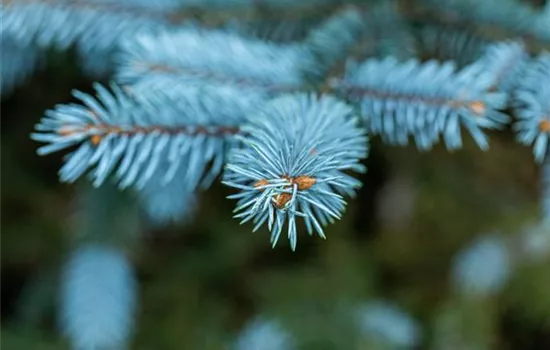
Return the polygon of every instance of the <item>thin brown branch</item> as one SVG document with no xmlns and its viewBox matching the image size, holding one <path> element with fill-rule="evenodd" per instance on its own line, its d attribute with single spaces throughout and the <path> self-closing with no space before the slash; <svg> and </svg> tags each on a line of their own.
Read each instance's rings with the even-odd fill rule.
<svg viewBox="0 0 550 350">
<path fill-rule="evenodd" d="M 482 101 L 467 101 L 456 99 L 451 99 L 440 97 L 427 97 L 411 94 L 382 92 L 374 89 L 355 86 L 347 86 L 342 89 L 347 96 L 354 97 L 362 97 L 367 96 L 375 99 L 386 100 L 400 100 L 410 102 L 418 102 L 424 104 L 438 106 L 450 106 L 454 108 L 466 107 L 476 114 L 482 116 L 486 111 L 486 104 Z"/>
<path fill-rule="evenodd" d="M 222 137 L 228 135 L 235 135 L 241 130 L 237 127 L 221 126 L 208 127 L 206 126 L 187 126 L 171 127 L 154 125 L 147 127 L 134 126 L 130 129 L 123 129 L 117 126 L 102 124 L 90 125 L 76 127 L 68 125 L 59 129 L 58 133 L 63 136 L 67 136 L 79 133 L 90 134 L 89 140 L 92 144 L 97 145 L 107 136 L 111 134 L 116 134 L 120 136 L 142 134 L 149 134 L 154 132 L 158 132 L 164 134 L 174 135 L 185 134 L 190 136 L 203 135 L 214 137 Z"/>
<path fill-rule="evenodd" d="M 208 80 L 223 83 L 230 83 L 241 86 L 248 87 L 258 87 L 273 92 L 292 92 L 300 90 L 301 86 L 267 83 L 247 78 L 228 75 L 218 72 L 206 71 L 202 71 L 194 69 L 188 69 L 180 67 L 176 67 L 164 64 L 144 62 L 134 62 L 135 66 L 149 70 L 152 74 L 157 73 L 172 75 L 191 76 L 199 77 Z"/>
</svg>

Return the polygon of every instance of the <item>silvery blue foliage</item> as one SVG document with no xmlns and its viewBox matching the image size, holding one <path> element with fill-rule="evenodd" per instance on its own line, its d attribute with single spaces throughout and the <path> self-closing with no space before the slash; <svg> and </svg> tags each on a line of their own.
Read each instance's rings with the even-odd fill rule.
<svg viewBox="0 0 550 350">
<path fill-rule="evenodd" d="M 136 299 L 136 283 L 133 270 L 124 253 L 111 247 L 91 244 L 79 247 L 72 254 L 66 265 L 62 280 L 61 295 L 61 326 L 65 334 L 70 340 L 74 349 L 82 350 L 103 349 L 121 349 L 125 348 L 133 328 Z"/>
<path fill-rule="evenodd" d="M 292 337 L 277 323 L 273 321 L 258 317 L 247 324 L 238 337 L 233 348 L 235 350 L 290 350 L 294 348 Z"/>
<path fill-rule="evenodd" d="M 507 93 L 511 93 L 515 88 L 528 57 L 527 53 L 522 42 L 499 42 L 488 45 L 480 59 L 488 71 L 485 72 L 493 77 L 492 88 Z"/>
<path fill-rule="evenodd" d="M 41 62 L 42 58 L 42 52 L 36 48 L 30 49 L 23 47 L 11 37 L 2 34 L 0 41 L 0 58 L 1 62 L 0 66 L 1 84 L 0 88 L 2 96 L 6 96 L 18 85 L 30 76 Z"/>
<path fill-rule="evenodd" d="M 117 80 L 123 84 L 132 84 L 135 91 L 148 91 L 152 89 L 174 89 L 184 85 L 209 85 L 235 88 L 251 96 L 260 93 L 270 93 L 298 89 L 302 83 L 304 69 L 314 64 L 311 55 L 304 47 L 297 45 L 280 45 L 259 40 L 243 38 L 233 33 L 195 28 L 186 28 L 172 31 L 165 31 L 155 35 L 143 34 L 123 43 L 118 61 Z"/>
<path fill-rule="evenodd" d="M 514 129 L 517 133 L 518 141 L 527 145 L 535 145 L 533 150 L 535 158 L 538 162 L 542 162 L 548 154 L 550 131 L 550 53 L 546 52 L 541 54 L 525 68 L 524 73 L 519 82 L 514 97 L 514 104 L 516 115 L 519 120 L 514 124 Z"/>
<path fill-rule="evenodd" d="M 416 41 L 414 37 L 411 33 L 411 28 L 398 8 L 399 5 L 397 0 L 386 0 L 378 3 L 371 9 L 365 10 L 366 34 L 371 38 L 371 45 L 375 46 L 374 50 L 377 57 L 383 57 L 392 56 L 400 60 L 405 60 L 415 56 L 416 50 Z"/>
<path fill-rule="evenodd" d="M 335 52 L 336 47 L 344 48 L 353 43 L 349 35 L 356 31 L 362 24 L 353 19 L 351 12 L 358 12 L 349 4 L 345 5 L 341 0 L 307 0 L 303 1 L 283 0 L 248 0 L 255 10 L 263 14 L 258 17 L 242 18 L 237 17 L 229 19 L 221 28 L 243 37 L 247 37 L 280 44 L 300 43 L 307 46 L 312 38 L 315 43 L 311 48 L 317 52 L 323 52 L 329 55 L 345 55 L 345 50 L 341 52 Z M 319 13 L 312 16 L 293 16 L 301 11 L 307 13 L 315 11 Z M 361 4 L 363 0 L 353 0 L 349 3 Z M 315 69 L 312 73 L 321 74 L 320 69 Z M 331 57 L 327 57 L 324 63 L 328 63 Z M 342 25 L 349 25 L 354 28 L 347 28 Z M 327 20 L 324 14 L 330 14 Z M 347 43 L 340 43 L 341 39 Z M 237 6 L 237 11 L 241 10 Z"/>
<path fill-rule="evenodd" d="M 113 63 L 111 59 L 106 59 L 106 54 L 103 50 L 100 49 L 96 50 L 92 50 L 86 53 L 78 52 L 79 67 L 83 73 L 87 75 L 89 78 L 96 79 L 107 77 L 112 73 Z"/>
<path fill-rule="evenodd" d="M 138 195 L 142 206 L 152 224 L 159 226 L 174 222 L 179 222 L 183 223 L 188 222 L 196 211 L 198 205 L 196 196 L 182 179 L 186 177 L 187 168 L 186 164 L 181 164 L 172 180 L 165 184 L 158 181 L 150 181 L 139 191 Z M 165 160 L 157 169 L 152 178 L 161 178 L 169 168 L 170 164 Z"/>
<path fill-rule="evenodd" d="M 172 0 L 151 1 L 135 0 L 116 1 L 108 0 L 78 0 L 74 1 L 58 0 L 46 1 L 29 0 L 25 1 L 11 1 L 2 7 L 2 15 L 1 28 L 2 36 L 10 37 L 23 49 L 26 55 L 31 55 L 38 49 L 49 47 L 64 49 L 74 46 L 80 59 L 82 68 L 85 73 L 93 77 L 103 77 L 113 69 L 113 55 L 118 49 L 119 44 L 128 40 L 140 32 L 155 32 L 169 28 L 173 26 L 172 11 L 178 1 Z"/>
<path fill-rule="evenodd" d="M 68 1 L 59 0 L 45 1 L 11 1 L 2 7 L 2 20 L 1 27 L 2 35 L 10 36 L 22 46 L 26 47 L 36 43 L 39 47 L 53 46 L 63 49 L 75 44 L 84 53 L 100 48 L 105 52 L 111 50 L 120 42 L 140 31 L 169 25 L 169 10 L 153 6 L 146 9 L 139 6 L 134 6 L 133 2 L 96 1 L 92 0 Z"/>
<path fill-rule="evenodd" d="M 208 0 L 157 0 L 153 1 L 147 0 L 76 0 L 82 3 L 108 5 L 113 6 L 120 6 L 122 10 L 124 8 L 128 9 L 130 8 L 155 11 L 156 10 L 173 11 L 200 3 L 206 2 Z M 209 1 L 214 2 L 215 0 L 211 0 Z M 223 0 L 216 0 L 219 1 Z"/>
<path fill-rule="evenodd" d="M 513 268 L 513 262 L 505 240 L 499 235 L 493 234 L 491 235 L 484 235 L 479 238 L 466 247 L 455 256 L 452 277 L 454 287 L 460 292 L 468 295 L 483 296 L 494 294 L 500 291 L 507 281 Z"/>
<path fill-rule="evenodd" d="M 548 43 L 550 40 L 550 4 L 547 0 L 545 7 L 540 12 L 533 22 L 532 24 L 534 36 L 543 40 Z"/>
<path fill-rule="evenodd" d="M 359 181 L 346 174 L 348 170 L 364 173 L 365 167 L 358 162 L 367 155 L 367 139 L 363 130 L 356 125 L 358 121 L 349 106 L 328 95 L 317 96 L 304 94 L 295 94 L 280 97 L 271 101 L 242 129 L 244 147 L 233 150 L 229 157 L 224 175 L 224 184 L 241 190 L 228 198 L 238 199 L 235 217 L 242 219 L 241 223 L 253 220 L 256 230 L 266 223 L 271 233 L 271 242 L 274 247 L 278 240 L 286 220 L 291 248 L 295 250 L 297 238 L 296 217 L 302 217 L 311 236 L 314 229 L 320 237 L 325 237 L 322 227 L 339 219 L 345 207 L 344 195 L 352 196 L 360 185 Z"/>
<path fill-rule="evenodd" d="M 38 154 L 47 154 L 74 146 L 79 146 L 67 158 L 60 172 L 61 181 L 72 182 L 89 170 L 93 169 L 90 175 L 96 187 L 102 184 L 109 175 L 114 173 L 121 189 L 131 186 L 141 189 L 152 180 L 164 185 L 170 183 L 179 171 L 181 176 L 178 180 L 185 184 L 187 191 L 192 191 L 199 185 L 208 186 L 223 166 L 226 153 L 235 143 L 234 136 L 245 119 L 245 113 L 251 105 L 243 98 L 235 98 L 235 92 L 222 89 L 194 88 L 179 89 L 183 94 L 151 92 L 145 96 L 125 92 L 113 83 L 110 91 L 99 84 L 95 84 L 97 98 L 78 91 L 73 93 L 83 104 L 58 105 L 55 110 L 48 111 L 32 136 L 36 140 L 48 144 L 38 149 Z M 168 165 L 159 177 L 153 178 L 160 165 Z"/>
<path fill-rule="evenodd" d="M 516 31 L 527 36 L 533 36 L 544 41 L 550 41 L 550 33 L 549 18 L 544 12 L 534 8 L 525 3 L 515 0 L 486 0 L 482 1 L 476 0 L 421 0 L 427 5 L 436 10 L 445 12 L 456 21 L 463 23 L 480 24 L 488 26 L 493 25 L 511 30 Z"/>
<path fill-rule="evenodd" d="M 296 19 L 286 20 L 275 16 L 275 18 L 269 18 L 252 19 L 248 21 L 236 19 L 228 20 L 222 28 L 226 31 L 234 33 L 244 38 L 252 38 L 280 44 L 287 44 L 300 42 L 306 38 L 310 31 L 311 27 L 319 23 L 320 18 Z"/>
<path fill-rule="evenodd" d="M 366 28 L 362 14 L 355 7 L 346 8 L 328 19 L 316 28 L 312 29 L 304 43 L 315 56 L 317 61 L 323 66 L 324 70 L 331 68 L 338 60 L 346 57 L 350 48 L 365 32 Z"/>
<path fill-rule="evenodd" d="M 291 0 L 260 0 L 261 4 L 266 5 L 272 8 L 294 8 L 297 10 L 304 7 L 311 7 L 331 5 L 341 3 L 341 0 L 305 0 L 298 2 Z M 255 1 L 253 0 L 247 0 L 250 1 Z"/>
<path fill-rule="evenodd" d="M 405 312 L 396 306 L 383 301 L 374 301 L 360 307 L 356 312 L 358 326 L 366 338 L 377 338 L 381 341 L 393 347 L 410 349 L 417 345 L 421 338 L 421 330 L 419 325 Z"/>
<path fill-rule="evenodd" d="M 520 1 L 512 0 L 486 0 L 482 1 L 476 0 L 421 0 L 427 5 L 440 12 L 445 12 L 457 19 L 465 22 L 474 24 L 481 23 L 488 25 L 492 24 L 513 30 L 526 33 L 533 33 L 537 27 L 536 23 L 539 19 L 538 12 Z"/>
<path fill-rule="evenodd" d="M 483 133 L 482 128 L 498 128 L 508 121 L 509 117 L 497 110 L 505 106 L 506 94 L 487 91 L 492 83 L 492 76 L 485 73 L 486 67 L 481 61 L 457 71 L 454 63 L 450 62 L 439 63 L 435 61 L 421 63 L 413 58 L 403 63 L 392 57 L 383 60 L 369 59 L 360 64 L 349 63 L 344 79 L 332 83 L 341 94 L 358 103 L 362 116 L 372 133 L 382 135 L 384 140 L 393 144 L 406 145 L 410 136 L 414 137 L 417 147 L 423 150 L 430 149 L 442 136 L 448 149 L 456 149 L 462 147 L 461 126 L 467 129 L 480 148 L 488 149 L 487 136 Z"/>
<path fill-rule="evenodd" d="M 430 25 L 422 28 L 420 32 L 420 43 L 422 48 L 422 52 L 426 52 L 426 55 L 435 57 L 439 60 L 452 60 L 456 63 L 458 67 L 463 67 L 480 58 L 487 49 L 488 41 L 483 38 L 466 31 L 450 26 L 444 26 Z M 500 59 L 499 57 L 494 57 Z"/>
</svg>

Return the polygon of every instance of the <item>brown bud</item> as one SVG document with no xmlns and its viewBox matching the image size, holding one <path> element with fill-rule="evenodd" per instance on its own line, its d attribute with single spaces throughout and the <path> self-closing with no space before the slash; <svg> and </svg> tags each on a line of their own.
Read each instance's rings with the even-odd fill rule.
<svg viewBox="0 0 550 350">
<path fill-rule="evenodd" d="M 470 104 L 470 109 L 475 113 L 479 115 L 481 115 L 485 114 L 486 110 L 486 108 L 485 104 L 481 101 L 475 101 Z"/>
<path fill-rule="evenodd" d="M 292 199 L 292 195 L 289 193 L 280 193 L 274 197 L 274 206 L 279 209 L 280 209 L 284 208 L 287 203 Z"/>
<path fill-rule="evenodd" d="M 539 125 L 539 129 L 543 132 L 550 133 L 550 120 L 546 119 L 544 119 L 540 121 Z"/>
<path fill-rule="evenodd" d="M 316 179 L 312 177 L 306 176 L 299 176 L 295 178 L 293 182 L 297 184 L 298 186 L 298 190 L 306 190 L 310 188 L 316 183 Z"/>
<path fill-rule="evenodd" d="M 73 128 L 69 127 L 63 127 L 58 130 L 57 131 L 58 134 L 62 136 L 69 136 L 76 132 L 77 132 L 77 130 Z"/>
<path fill-rule="evenodd" d="M 255 188 L 266 185 L 269 183 L 268 180 L 264 179 L 260 180 L 258 180 L 254 185 Z"/>
<path fill-rule="evenodd" d="M 95 146 L 96 146 L 101 142 L 102 138 L 102 136 L 98 135 L 94 135 L 90 138 L 90 142 Z"/>
</svg>

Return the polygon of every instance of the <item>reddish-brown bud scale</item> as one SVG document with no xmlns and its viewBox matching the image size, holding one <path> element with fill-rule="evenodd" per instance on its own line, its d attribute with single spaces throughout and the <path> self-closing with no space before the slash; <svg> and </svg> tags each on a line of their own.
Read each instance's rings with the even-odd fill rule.
<svg viewBox="0 0 550 350">
<path fill-rule="evenodd" d="M 292 199 L 292 195 L 289 193 L 283 193 L 276 195 L 274 198 L 274 206 L 279 209 L 280 209 L 284 208 L 287 203 Z"/>
<path fill-rule="evenodd" d="M 539 128 L 542 132 L 549 133 L 550 133 L 550 120 L 546 119 L 543 119 L 539 124 Z"/>
<path fill-rule="evenodd" d="M 486 112 L 486 107 L 484 103 L 480 101 L 475 101 L 470 104 L 470 109 L 475 113 L 478 115 L 484 115 Z"/>
<path fill-rule="evenodd" d="M 297 184 L 298 186 L 298 190 L 306 190 L 310 188 L 316 183 L 316 179 L 312 177 L 306 176 L 300 176 L 293 179 L 293 183 Z"/>
</svg>

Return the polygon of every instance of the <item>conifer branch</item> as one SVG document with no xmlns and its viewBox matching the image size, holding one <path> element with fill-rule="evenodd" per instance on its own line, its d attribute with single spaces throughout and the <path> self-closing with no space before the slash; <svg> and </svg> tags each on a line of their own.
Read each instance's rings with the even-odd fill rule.
<svg viewBox="0 0 550 350">
<path fill-rule="evenodd" d="M 297 45 L 278 45 L 251 39 L 244 39 L 230 33 L 189 28 L 182 30 L 162 32 L 156 35 L 139 35 L 136 39 L 124 43 L 120 57 L 117 78 L 120 83 L 132 85 L 134 90 L 143 91 L 150 89 L 172 89 L 185 85 L 203 85 L 214 84 L 218 86 L 229 86 L 241 89 L 245 89 L 251 93 L 272 93 L 296 90 L 301 88 L 303 71 L 314 63 L 307 49 Z"/>
<path fill-rule="evenodd" d="M 325 237 L 322 227 L 340 218 L 345 206 L 342 195 L 353 195 L 360 182 L 346 174 L 347 170 L 362 172 L 366 169 L 358 162 L 367 155 L 367 140 L 362 129 L 358 128 L 350 107 L 330 96 L 286 95 L 271 101 L 261 112 L 262 117 L 250 121 L 243 130 L 249 135 L 243 141 L 245 145 L 243 149 L 235 149 L 230 155 L 224 176 L 224 184 L 241 190 L 228 198 L 239 199 L 235 217 L 242 219 L 241 223 L 254 221 L 254 231 L 266 223 L 271 233 L 271 244 L 275 246 L 285 224 L 288 220 L 288 237 L 293 251 L 297 242 L 296 217 L 302 217 L 311 236 L 314 229 L 320 237 Z"/>
<path fill-rule="evenodd" d="M 420 0 L 415 2 L 410 6 L 411 14 L 424 21 L 427 17 L 459 27 L 476 27 L 491 32 L 502 32 L 520 37 L 526 42 L 535 40 L 546 44 L 550 43 L 550 16 L 543 11 L 533 8 L 519 0 L 486 0 L 482 1 L 474 0 Z"/>
<path fill-rule="evenodd" d="M 392 57 L 382 60 L 369 59 L 357 66 L 349 65 L 344 79 L 332 83 L 334 89 L 347 98 L 358 103 L 362 115 L 372 133 L 382 135 L 385 141 L 393 144 L 406 145 L 410 136 L 414 137 L 418 148 L 424 150 L 430 149 L 442 136 L 448 149 L 460 148 L 462 144 L 460 125 L 466 128 L 480 148 L 485 149 L 489 146 L 487 140 L 481 128 L 498 128 L 507 122 L 509 118 L 497 110 L 503 107 L 507 96 L 501 93 L 487 91 L 491 83 L 490 77 L 484 73 L 485 67 L 480 63 L 473 64 L 457 72 L 454 64 L 450 62 L 442 63 L 431 61 L 422 64 L 415 60 L 402 63 Z"/>
<path fill-rule="evenodd" d="M 14 38 L 21 46 L 30 46 L 34 43 L 42 47 L 53 46 L 63 49 L 75 44 L 86 50 L 96 47 L 113 48 L 118 41 L 122 41 L 125 37 L 151 27 L 166 26 L 170 25 L 170 11 L 151 7 L 144 7 L 114 2 L 105 2 L 89 0 L 72 1 L 62 0 L 23 0 L 21 1 L 10 1 L 4 4 L 2 8 L 3 20 L 1 26 L 3 35 L 7 35 Z"/>
<path fill-rule="evenodd" d="M 361 5 L 347 6 L 343 8 L 311 31 L 304 41 L 304 45 L 312 51 L 318 63 L 318 68 L 312 72 L 313 76 L 324 77 L 325 81 L 342 75 L 343 62 L 353 60 L 363 60 L 367 57 L 376 56 L 384 57 L 392 55 L 400 59 L 410 58 L 415 50 L 414 38 L 408 31 L 408 25 L 399 12 L 396 1 L 387 1 L 370 8 Z M 323 87 L 324 91 L 329 88 Z"/>
<path fill-rule="evenodd" d="M 492 75 L 492 83 L 489 89 L 495 91 L 500 91 L 508 94 L 514 91 L 517 84 L 524 66 L 527 61 L 528 57 L 527 53 L 522 42 L 499 42 L 488 45 L 480 59 L 487 69 L 487 74 Z"/>
<path fill-rule="evenodd" d="M 431 25 L 423 26 L 418 33 L 420 50 L 425 56 L 442 61 L 454 61 L 459 69 L 464 67 L 480 58 L 486 50 L 489 44 L 488 40 L 470 31 L 459 29 L 452 26 L 436 25 Z"/>
<path fill-rule="evenodd" d="M 2 3 L 8 12 L 19 6 L 24 6 L 39 5 L 48 6 L 52 8 L 59 6 L 66 8 L 85 10 L 95 10 L 102 13 L 120 14 L 121 15 L 126 14 L 131 16 L 163 20 L 168 19 L 175 8 L 177 9 L 179 1 L 167 0 L 156 1 L 155 4 L 151 4 L 146 1 L 141 1 L 123 2 L 111 0 L 7 0 Z"/>
<path fill-rule="evenodd" d="M 61 325 L 64 333 L 70 340 L 75 349 L 122 349 L 127 345 L 133 327 L 136 304 L 136 292 L 137 288 L 134 273 L 132 268 L 123 252 L 107 246 L 91 244 L 82 246 L 73 252 L 66 264 L 62 279 L 61 298 Z"/>
<path fill-rule="evenodd" d="M 517 133 L 518 141 L 527 145 L 535 145 L 533 150 L 535 158 L 538 162 L 542 162 L 549 153 L 548 151 L 550 134 L 550 53 L 542 53 L 538 58 L 526 66 L 514 95 L 514 100 L 515 114 L 518 120 L 513 126 Z"/>
<path fill-rule="evenodd" d="M 349 6 L 342 9 L 313 29 L 304 40 L 304 44 L 313 54 L 319 66 L 319 71 L 314 73 L 320 76 L 325 75 L 337 63 L 345 59 L 349 53 L 353 45 L 364 35 L 367 28 L 364 22 L 364 14 L 356 7 Z"/>
<path fill-rule="evenodd" d="M 407 60 L 417 55 L 416 41 L 412 33 L 411 28 L 402 13 L 398 0 L 389 0 L 381 2 L 371 9 L 363 11 L 365 16 L 364 20 L 367 28 L 364 36 L 360 41 L 366 41 L 370 47 L 371 53 L 361 52 L 365 49 L 361 47 L 356 47 L 351 53 L 351 57 L 362 62 L 367 57 L 376 57 L 383 58 L 392 56 L 400 60 Z"/>
<path fill-rule="evenodd" d="M 34 140 L 49 143 L 38 150 L 38 154 L 45 154 L 77 146 L 60 171 L 61 181 L 73 182 L 91 168 L 96 168 L 91 175 L 96 186 L 102 184 L 110 173 L 115 172 L 121 189 L 133 185 L 142 189 L 153 177 L 160 165 L 167 161 L 170 166 L 161 178 L 153 179 L 164 184 L 170 183 L 182 165 L 186 167 L 185 177 L 181 178 L 191 193 L 206 178 L 209 182 L 221 170 L 226 152 L 235 142 L 234 138 L 245 119 L 246 106 L 234 101 L 234 95 L 215 92 L 206 88 L 188 88 L 183 95 L 176 96 L 150 92 L 146 99 L 140 94 L 130 96 L 114 84 L 111 92 L 96 83 L 97 99 L 77 91 L 73 93 L 84 105 L 60 105 L 54 110 L 47 112 L 46 117 L 36 127 L 37 133 L 32 135 Z"/>
<path fill-rule="evenodd" d="M 0 58 L 1 62 L 0 67 L 0 93 L 2 97 L 9 95 L 16 86 L 22 83 L 42 64 L 43 58 L 43 52 L 37 48 L 29 49 L 22 47 L 10 37 L 3 35 L 0 39 Z"/>
</svg>

